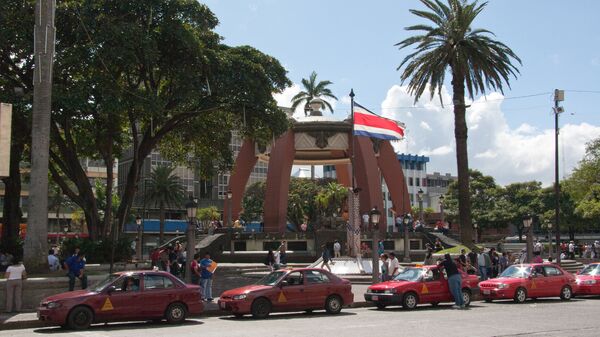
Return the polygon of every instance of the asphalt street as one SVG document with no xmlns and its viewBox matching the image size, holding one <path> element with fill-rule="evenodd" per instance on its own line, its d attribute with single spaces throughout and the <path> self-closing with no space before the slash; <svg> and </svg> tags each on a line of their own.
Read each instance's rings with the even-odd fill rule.
<svg viewBox="0 0 600 337">
<path fill-rule="evenodd" d="M 413 311 L 406 311 L 400 308 L 390 308 L 381 311 L 374 308 L 346 309 L 336 316 L 330 316 L 321 311 L 312 314 L 298 313 L 275 314 L 265 320 L 255 320 L 249 317 L 238 319 L 231 317 L 210 317 L 189 319 L 184 325 L 174 326 L 164 323 L 118 323 L 95 325 L 85 331 L 70 331 L 57 328 L 46 328 L 0 331 L 0 336 L 18 337 L 23 336 L 85 336 L 89 337 L 104 336 L 144 337 L 157 336 L 237 336 L 252 337 L 283 336 L 287 337 L 322 336 L 330 337 L 363 336 L 511 336 L 600 336 L 600 297 L 586 299 L 574 299 L 569 302 L 562 302 L 557 299 L 540 299 L 519 305 L 511 302 L 496 302 L 492 303 L 474 302 L 472 308 L 465 310 L 456 310 L 447 305 L 440 305 L 437 309 L 426 304 Z"/>
</svg>

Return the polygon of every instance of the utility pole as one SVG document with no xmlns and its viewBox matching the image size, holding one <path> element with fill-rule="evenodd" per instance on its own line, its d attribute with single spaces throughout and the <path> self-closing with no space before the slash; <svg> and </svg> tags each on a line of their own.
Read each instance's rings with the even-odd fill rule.
<svg viewBox="0 0 600 337">
<path fill-rule="evenodd" d="M 35 73 L 33 77 L 34 91 L 32 121 L 32 137 L 30 187 L 28 214 L 27 236 L 24 245 L 24 261 L 28 270 L 33 272 L 47 270 L 47 239 L 48 207 L 48 171 L 52 84 L 53 61 L 55 50 L 55 28 L 54 24 L 56 0 L 37 0 L 35 10 L 34 43 Z"/>
<path fill-rule="evenodd" d="M 564 90 L 555 89 L 554 94 L 554 98 L 555 104 L 554 108 L 555 122 L 555 219 L 556 231 L 557 263 L 561 263 L 560 250 L 560 196 L 559 173 L 559 149 L 558 145 L 559 131 L 558 121 L 559 123 L 559 114 L 563 112 L 564 108 L 559 106 L 559 102 L 564 101 Z"/>
</svg>

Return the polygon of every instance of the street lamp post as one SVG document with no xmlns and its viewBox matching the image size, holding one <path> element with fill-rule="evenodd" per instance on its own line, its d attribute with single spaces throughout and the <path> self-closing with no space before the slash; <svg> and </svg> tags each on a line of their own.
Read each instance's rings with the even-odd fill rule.
<svg viewBox="0 0 600 337">
<path fill-rule="evenodd" d="M 443 226 L 445 221 L 444 212 L 444 202 L 445 198 L 443 194 L 439 196 L 440 212 L 441 220 Z"/>
<path fill-rule="evenodd" d="M 137 217 L 136 215 L 135 221 L 137 228 L 138 237 L 137 240 L 137 250 L 136 248 L 137 254 L 136 252 L 137 260 L 140 261 L 141 261 L 142 257 L 142 251 L 141 234 L 142 218 L 138 215 Z"/>
<path fill-rule="evenodd" d="M 552 240 L 553 242 L 552 233 L 552 224 L 547 218 L 542 226 L 543 228 L 547 229 L 548 233 L 549 243 L 549 250 L 548 255 L 550 259 L 553 255 L 553 247 Z"/>
<path fill-rule="evenodd" d="M 233 194 L 231 190 L 227 191 L 228 206 L 228 210 L 227 223 L 229 227 L 228 232 L 229 232 L 230 250 L 230 256 L 233 256 L 234 252 L 233 230 L 232 217 L 232 194 Z"/>
<path fill-rule="evenodd" d="M 63 243 L 65 239 L 66 241 L 68 230 L 69 232 L 69 228 L 68 225 L 66 225 L 63 230 L 64 230 L 65 236 L 64 234 Z"/>
<path fill-rule="evenodd" d="M 196 199 L 191 196 L 189 200 L 185 205 L 187 212 L 188 224 L 186 244 L 186 262 L 185 279 L 187 283 L 191 283 L 192 274 L 191 269 L 191 263 L 195 254 L 195 223 L 194 223 L 196 216 L 198 204 Z"/>
<path fill-rule="evenodd" d="M 381 212 L 377 208 L 375 205 L 370 212 L 370 218 L 372 225 L 372 280 L 373 284 L 378 283 L 379 281 L 379 258 L 378 251 L 379 229 L 378 225 L 380 221 Z"/>
<path fill-rule="evenodd" d="M 417 196 L 419 204 L 419 220 L 421 224 L 422 226 L 424 221 L 423 214 L 423 199 L 424 191 L 421 189 L 419 189 L 418 193 L 417 191 Z"/>
<path fill-rule="evenodd" d="M 530 263 L 532 262 L 533 239 L 532 236 L 533 231 L 532 230 L 532 224 L 533 220 L 532 216 L 528 214 L 523 219 L 523 224 L 527 231 L 526 245 L 527 255 L 527 262 Z"/>
<path fill-rule="evenodd" d="M 412 223 L 412 217 L 410 214 L 406 214 L 403 219 L 404 229 L 404 255 L 403 262 L 411 263 L 410 252 L 410 244 L 409 231 L 409 227 Z"/>
<path fill-rule="evenodd" d="M 475 242 L 477 245 L 478 241 L 478 225 L 475 221 L 473 224 L 474 233 L 475 237 Z"/>
</svg>

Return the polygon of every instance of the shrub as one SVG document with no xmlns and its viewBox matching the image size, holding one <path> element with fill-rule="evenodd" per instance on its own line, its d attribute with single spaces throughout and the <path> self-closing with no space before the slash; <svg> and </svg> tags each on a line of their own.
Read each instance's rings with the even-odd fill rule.
<svg viewBox="0 0 600 337">
<path fill-rule="evenodd" d="M 103 240 L 95 241 L 85 238 L 72 238 L 64 241 L 61 246 L 61 259 L 65 259 L 72 255 L 77 247 L 86 254 L 86 259 L 88 263 L 109 263 L 112 250 L 112 241 L 108 240 L 104 241 Z M 117 262 L 127 261 L 131 259 L 133 252 L 131 246 L 132 241 L 128 238 L 121 238 L 116 242 L 114 256 L 114 261 Z"/>
</svg>

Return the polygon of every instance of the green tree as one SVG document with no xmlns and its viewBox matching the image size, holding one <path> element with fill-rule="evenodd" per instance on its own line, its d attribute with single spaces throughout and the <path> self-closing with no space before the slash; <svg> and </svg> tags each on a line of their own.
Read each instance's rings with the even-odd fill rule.
<svg viewBox="0 0 600 337">
<path fill-rule="evenodd" d="M 315 200 L 315 196 L 318 195 L 322 188 L 323 180 L 321 179 L 317 180 L 291 177 L 290 186 L 288 196 L 288 201 L 287 218 L 289 222 L 295 225 L 299 230 L 299 227 L 305 220 L 315 228 L 315 225 L 318 221 L 317 206 Z"/>
<path fill-rule="evenodd" d="M 401 77 L 402 84 L 409 79 L 408 88 L 410 93 L 415 96 L 415 103 L 428 88 L 431 98 L 437 92 L 441 100 L 441 92 L 448 69 L 452 78 L 454 117 L 458 179 L 459 211 L 459 220 L 462 229 L 461 234 L 462 241 L 471 246 L 472 229 L 469 190 L 469 171 L 467 149 L 467 134 L 465 92 L 465 87 L 471 100 L 477 93 L 485 93 L 487 89 L 503 91 L 503 83 L 509 84 L 509 76 L 518 74 L 518 69 L 513 65 L 513 61 L 521 62 L 517 55 L 506 45 L 491 38 L 492 34 L 489 30 L 472 28 L 473 22 L 486 6 L 487 2 L 479 3 L 475 1 L 470 3 L 463 0 L 447 0 L 447 5 L 440 0 L 420 0 L 430 11 L 416 10 L 409 10 L 415 15 L 431 22 L 433 26 L 421 24 L 407 27 L 407 31 L 420 31 L 424 34 L 412 36 L 396 44 L 401 49 L 416 45 L 416 50 L 406 56 L 400 64 L 398 70 L 404 67 Z"/>
<path fill-rule="evenodd" d="M 340 216 L 348 195 L 348 189 L 344 186 L 336 182 L 330 182 L 324 186 L 314 198 L 316 204 L 321 213 L 324 218 L 329 218 L 331 228 L 335 225 L 334 221 L 336 216 Z"/>
<path fill-rule="evenodd" d="M 241 215 L 242 220 L 246 222 L 258 221 L 262 220 L 263 214 L 264 214 L 263 209 L 266 187 L 266 183 L 263 181 L 259 181 L 249 186 L 246 190 L 243 197 L 242 204 L 243 211 Z"/>
<path fill-rule="evenodd" d="M 176 207 L 180 207 L 184 197 L 184 190 L 177 176 L 173 173 L 174 167 L 161 165 L 154 168 L 150 175 L 145 196 L 149 202 L 157 205 L 159 209 L 160 225 L 159 244 L 162 244 L 164 240 L 164 235 L 165 213 L 167 206 L 171 208 Z"/>
<path fill-rule="evenodd" d="M 211 206 L 209 207 L 201 208 L 197 210 L 197 218 L 202 222 L 203 226 L 203 228 L 208 228 L 208 225 L 211 221 L 220 219 L 221 214 L 216 206 Z"/>
<path fill-rule="evenodd" d="M 562 189 L 571 195 L 575 203 L 575 213 L 582 218 L 588 220 L 588 222 L 596 223 L 600 222 L 600 137 L 593 140 L 586 145 L 586 153 L 584 157 L 573 171 L 570 177 L 563 182 Z"/>
<path fill-rule="evenodd" d="M 328 81 L 329 80 L 317 82 L 317 74 L 314 70 L 308 79 L 302 79 L 302 83 L 304 90 L 295 95 L 291 100 L 292 104 L 292 110 L 295 110 L 300 104 L 304 103 L 305 105 L 304 111 L 306 116 L 308 109 L 308 105 L 310 101 L 314 98 L 331 98 L 337 101 L 337 97 L 333 95 L 333 94 L 329 88 L 326 88 L 334 82 Z M 330 103 L 324 100 L 323 101 L 325 106 L 333 113 L 333 109 Z"/>
<path fill-rule="evenodd" d="M 541 182 L 533 181 L 528 182 L 520 182 L 507 185 L 503 190 L 501 199 L 498 203 L 498 207 L 503 210 L 504 221 L 514 226 L 517 230 L 520 242 L 521 241 L 524 229 L 523 219 L 526 215 L 530 215 L 536 218 L 543 214 L 544 206 L 542 200 L 542 193 Z M 540 222 L 536 221 L 532 226 Z"/>
</svg>

